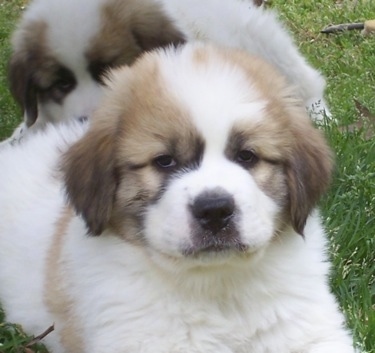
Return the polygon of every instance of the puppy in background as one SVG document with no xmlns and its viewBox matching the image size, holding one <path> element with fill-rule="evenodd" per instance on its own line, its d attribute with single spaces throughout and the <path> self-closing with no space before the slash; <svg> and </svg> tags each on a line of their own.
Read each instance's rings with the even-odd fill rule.
<svg viewBox="0 0 375 353">
<path fill-rule="evenodd" d="M 108 68 L 131 63 L 142 53 L 160 47 L 184 42 L 184 36 L 173 24 L 169 17 L 165 15 L 159 4 L 151 0 L 33 0 L 25 12 L 12 38 L 13 53 L 10 60 L 9 75 L 12 93 L 23 109 L 27 127 L 39 128 L 49 122 L 53 123 L 71 120 L 84 120 L 90 117 L 102 95 L 102 76 Z"/>
<path fill-rule="evenodd" d="M 56 330 L 45 338 L 52 353 L 217 353 L 353 353 L 351 338 L 344 326 L 344 319 L 328 286 L 329 264 L 325 253 L 326 239 L 315 205 L 328 186 L 332 168 L 331 153 L 321 133 L 313 127 L 299 96 L 276 70 L 260 59 L 241 52 L 197 43 L 148 53 L 131 66 L 112 71 L 105 83 L 105 95 L 86 133 L 86 125 L 51 126 L 15 147 L 8 145 L 0 151 L 0 298 L 8 319 L 21 324 L 29 334 L 39 333 L 54 323 Z"/>
<path fill-rule="evenodd" d="M 90 119 L 102 96 L 103 75 L 109 68 L 132 63 L 142 52 L 169 45 L 178 45 L 187 40 L 192 41 L 199 40 L 242 49 L 258 55 L 279 69 L 287 78 L 289 82 L 297 87 L 297 91 L 306 106 L 316 108 L 315 102 L 321 102 L 318 118 L 322 116 L 325 106 L 323 99 L 325 82 L 319 73 L 308 64 L 298 51 L 290 36 L 272 11 L 259 8 L 251 1 L 227 0 L 167 0 L 34 0 L 30 4 L 23 16 L 13 37 L 13 52 L 9 67 L 9 75 L 12 93 L 24 112 L 24 123 L 15 133 L 13 137 L 16 141 L 29 131 L 37 130 L 47 123 L 55 123 L 61 121 Z"/>
</svg>

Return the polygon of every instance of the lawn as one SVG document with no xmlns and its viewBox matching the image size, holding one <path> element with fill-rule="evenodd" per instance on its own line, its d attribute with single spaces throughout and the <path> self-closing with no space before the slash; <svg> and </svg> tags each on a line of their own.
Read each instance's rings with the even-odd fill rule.
<svg viewBox="0 0 375 353">
<path fill-rule="evenodd" d="M 375 353 L 375 35 L 365 37 L 358 31 L 348 31 L 329 35 L 321 34 L 320 30 L 328 25 L 349 22 L 361 22 L 375 18 L 375 2 L 371 0 L 325 0 L 319 1 L 297 0 L 273 0 L 269 6 L 276 8 L 280 12 L 280 16 L 293 34 L 301 50 L 312 64 L 321 70 L 327 79 L 326 97 L 336 121 L 325 122 L 320 128 L 324 130 L 336 154 L 336 173 L 330 191 L 321 204 L 322 211 L 330 240 L 329 252 L 334 265 L 331 279 L 332 289 L 346 315 L 349 327 L 353 330 L 357 344 L 364 353 Z M 7 89 L 6 76 L 6 68 L 10 50 L 9 36 L 22 9 L 25 0 L 0 0 L 0 140 L 9 135 L 21 119 L 21 113 L 12 100 Z M 0 311 L 0 353 L 37 352 L 35 346 L 20 350 L 19 346 L 24 347 L 29 340 L 22 335 L 20 327 L 3 323 L 4 318 Z"/>
</svg>

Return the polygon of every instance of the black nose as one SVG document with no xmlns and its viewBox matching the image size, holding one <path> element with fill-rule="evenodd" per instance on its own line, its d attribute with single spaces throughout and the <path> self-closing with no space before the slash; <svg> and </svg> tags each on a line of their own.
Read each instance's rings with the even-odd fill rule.
<svg viewBox="0 0 375 353">
<path fill-rule="evenodd" d="M 203 228 L 211 231 L 215 233 L 226 227 L 228 223 L 232 217 L 235 210 L 235 205 L 234 200 L 232 196 L 226 193 L 220 192 L 206 192 L 195 199 L 193 204 L 191 208 L 192 209 L 192 213 L 195 218 Z"/>
</svg>

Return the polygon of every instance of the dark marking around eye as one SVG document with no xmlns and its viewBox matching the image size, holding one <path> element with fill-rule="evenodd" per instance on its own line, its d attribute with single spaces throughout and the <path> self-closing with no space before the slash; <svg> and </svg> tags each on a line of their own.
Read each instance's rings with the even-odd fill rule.
<svg viewBox="0 0 375 353">
<path fill-rule="evenodd" d="M 203 139 L 199 138 L 197 138 L 186 153 L 186 154 L 189 158 L 185 159 L 182 164 L 180 170 L 180 172 L 186 172 L 198 169 L 201 164 L 203 157 L 205 146 Z"/>
<path fill-rule="evenodd" d="M 66 68 L 62 66 L 57 69 L 57 70 L 54 74 L 52 80 L 47 87 L 39 87 L 39 93 L 42 101 L 52 100 L 57 103 L 61 104 L 63 100 L 69 93 L 75 89 L 77 82 L 73 72 Z"/>
<path fill-rule="evenodd" d="M 256 155 L 254 151 L 245 149 L 244 150 L 240 150 L 236 155 L 235 157 L 235 161 L 239 163 L 243 166 L 247 168 L 249 168 L 254 167 L 257 162 L 259 161 L 259 157 Z"/>
<path fill-rule="evenodd" d="M 251 147 L 251 136 L 247 136 L 243 131 L 232 130 L 232 131 L 229 137 L 225 152 L 226 157 L 230 160 L 238 163 L 246 169 L 256 167 L 259 161 L 263 161 L 272 164 L 277 165 L 282 163 L 282 161 L 273 159 L 259 153 L 256 149 Z"/>
<path fill-rule="evenodd" d="M 249 143 L 247 136 L 245 136 L 243 132 L 232 131 L 229 138 L 225 153 L 228 159 L 237 163 L 247 169 L 255 166 L 259 160 L 259 158 L 256 153 L 253 149 L 248 147 Z"/>
<path fill-rule="evenodd" d="M 160 172 L 168 174 L 181 174 L 198 168 L 203 157 L 204 149 L 204 143 L 201 137 L 192 135 L 191 138 L 172 139 L 165 144 L 167 153 L 163 153 L 155 157 L 152 161 L 152 165 Z"/>
</svg>

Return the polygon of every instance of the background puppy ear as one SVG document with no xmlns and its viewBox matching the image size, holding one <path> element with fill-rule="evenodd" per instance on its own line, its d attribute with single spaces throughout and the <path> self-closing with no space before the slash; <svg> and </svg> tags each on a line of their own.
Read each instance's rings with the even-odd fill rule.
<svg viewBox="0 0 375 353">
<path fill-rule="evenodd" d="M 107 225 L 111 215 L 115 193 L 117 186 L 117 181 L 114 158 L 115 134 L 108 126 L 99 125 L 90 129 L 85 136 L 73 145 L 64 156 L 62 168 L 67 196 L 70 203 L 78 214 L 82 216 L 87 226 L 89 233 L 93 235 L 100 235 Z"/>
<path fill-rule="evenodd" d="M 8 70 L 8 78 L 10 86 L 10 90 L 13 96 L 24 112 L 25 122 L 28 127 L 29 127 L 35 123 L 38 115 L 37 90 L 32 79 L 32 74 L 29 63 L 29 66 L 26 61 L 21 58 L 17 54 L 13 54 L 9 63 Z"/>
<path fill-rule="evenodd" d="M 178 46 L 186 42 L 185 35 L 176 28 L 171 20 L 159 9 L 154 9 L 149 11 L 149 13 L 142 13 L 142 18 L 135 21 L 132 33 L 137 43 L 143 50 L 148 51 L 153 49 L 170 45 Z"/>
<path fill-rule="evenodd" d="M 320 131 L 311 126 L 310 129 L 302 129 L 295 132 L 296 141 L 293 152 L 291 155 L 286 168 L 287 181 L 289 192 L 289 208 L 292 225 L 295 231 L 302 235 L 307 218 L 312 209 L 316 204 L 328 187 L 331 177 L 333 165 L 332 153 Z"/>
</svg>

